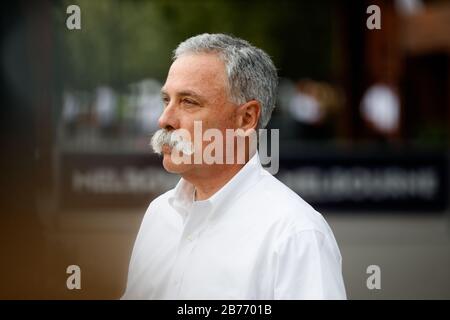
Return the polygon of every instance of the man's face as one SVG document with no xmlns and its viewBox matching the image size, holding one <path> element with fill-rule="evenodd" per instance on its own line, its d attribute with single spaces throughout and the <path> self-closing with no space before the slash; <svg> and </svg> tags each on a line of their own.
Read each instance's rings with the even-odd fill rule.
<svg viewBox="0 0 450 320">
<path fill-rule="evenodd" d="M 236 129 L 236 114 L 237 106 L 230 101 L 228 90 L 227 77 L 224 63 L 217 55 L 209 53 L 184 54 L 174 61 L 170 69 L 165 83 L 162 89 L 162 97 L 164 104 L 164 110 L 159 120 L 159 126 L 170 131 L 183 129 L 188 131 L 192 140 L 194 137 L 194 121 L 202 121 L 202 133 L 209 128 L 215 128 L 221 131 L 225 138 L 225 129 Z M 204 168 L 205 164 L 193 164 L 193 160 L 189 163 L 176 164 L 171 157 L 172 150 L 166 146 L 163 150 L 163 166 L 167 171 L 180 174 L 189 173 Z M 203 143 L 201 148 L 203 150 L 207 143 Z"/>
</svg>

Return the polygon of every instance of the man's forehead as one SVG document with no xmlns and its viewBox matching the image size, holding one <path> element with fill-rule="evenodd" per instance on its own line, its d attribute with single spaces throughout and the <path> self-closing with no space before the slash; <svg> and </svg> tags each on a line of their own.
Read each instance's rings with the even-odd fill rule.
<svg viewBox="0 0 450 320">
<path fill-rule="evenodd" d="M 226 83 L 225 63 L 215 54 L 209 53 L 199 53 L 197 54 L 185 54 L 176 59 L 171 66 L 163 90 L 166 91 L 170 90 L 173 86 L 177 87 L 181 86 L 193 90 L 199 87 L 224 87 Z"/>
</svg>

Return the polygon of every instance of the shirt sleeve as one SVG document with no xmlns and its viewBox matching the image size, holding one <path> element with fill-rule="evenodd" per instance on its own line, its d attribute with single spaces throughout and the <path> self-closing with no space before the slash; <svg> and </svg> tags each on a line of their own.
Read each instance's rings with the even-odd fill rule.
<svg viewBox="0 0 450 320">
<path fill-rule="evenodd" d="M 125 291 L 119 300 L 130 300 L 139 299 L 140 297 L 138 294 L 141 283 L 140 279 L 137 276 L 139 273 L 138 269 L 140 268 L 140 253 L 143 241 L 148 228 L 150 216 L 150 210 L 152 206 L 152 202 L 148 208 L 144 216 L 140 226 L 134 243 L 129 263 L 127 279 Z"/>
<path fill-rule="evenodd" d="M 341 257 L 337 244 L 333 236 L 326 235 L 317 230 L 305 230 L 296 233 L 290 236 L 280 244 L 276 252 L 275 265 L 274 294 L 274 299 L 346 299 L 346 295 L 345 288 L 342 276 Z"/>
</svg>

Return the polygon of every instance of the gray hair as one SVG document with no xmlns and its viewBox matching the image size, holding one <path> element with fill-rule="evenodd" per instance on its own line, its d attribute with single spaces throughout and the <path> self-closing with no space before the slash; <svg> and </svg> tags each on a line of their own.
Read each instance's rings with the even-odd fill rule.
<svg viewBox="0 0 450 320">
<path fill-rule="evenodd" d="M 252 100 L 257 100 L 261 105 L 261 113 L 257 128 L 264 128 L 269 121 L 276 102 L 276 93 L 278 82 L 277 71 L 269 55 L 262 50 L 239 38 L 224 34 L 212 34 L 204 33 L 190 38 L 179 44 L 174 51 L 173 60 L 175 60 L 182 55 L 188 53 L 217 53 L 225 64 L 228 80 L 229 89 L 232 101 L 237 104 L 242 104 Z"/>
</svg>

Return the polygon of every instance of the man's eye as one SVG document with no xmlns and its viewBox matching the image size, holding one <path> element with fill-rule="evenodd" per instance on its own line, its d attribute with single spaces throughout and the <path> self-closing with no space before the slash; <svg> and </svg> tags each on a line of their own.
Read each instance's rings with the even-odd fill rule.
<svg viewBox="0 0 450 320">
<path fill-rule="evenodd" d="M 168 105 L 170 101 L 169 98 L 166 97 L 162 98 L 162 100 L 164 105 Z"/>
<path fill-rule="evenodd" d="M 182 102 L 189 105 L 197 105 L 199 104 L 195 101 L 190 99 L 183 99 Z"/>
</svg>

